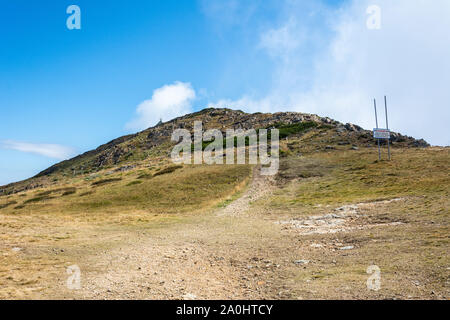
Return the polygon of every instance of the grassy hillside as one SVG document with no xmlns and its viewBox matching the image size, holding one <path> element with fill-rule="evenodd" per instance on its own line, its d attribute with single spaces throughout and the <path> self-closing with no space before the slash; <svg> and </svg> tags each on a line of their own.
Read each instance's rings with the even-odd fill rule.
<svg viewBox="0 0 450 320">
<path fill-rule="evenodd" d="M 213 205 L 218 202 L 246 180 L 250 173 L 249 165 L 223 166 L 193 166 L 177 167 L 169 165 L 159 170 L 145 168 L 121 173 L 117 173 L 87 180 L 82 178 L 74 179 L 70 182 L 57 187 L 44 188 L 5 197 L 2 203 L 4 213 L 53 213 L 74 215 L 81 214 L 96 214 L 100 212 L 111 214 L 118 212 L 139 211 L 150 213 L 175 213 L 191 211 Z"/>
</svg>

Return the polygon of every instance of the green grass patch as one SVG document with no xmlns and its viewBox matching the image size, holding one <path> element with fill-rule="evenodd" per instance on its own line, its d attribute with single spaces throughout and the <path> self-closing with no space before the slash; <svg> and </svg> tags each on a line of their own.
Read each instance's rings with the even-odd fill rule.
<svg viewBox="0 0 450 320">
<path fill-rule="evenodd" d="M 270 144 L 271 134 L 270 128 L 274 127 L 279 130 L 279 138 L 282 139 L 294 134 L 300 133 L 305 131 L 309 129 L 318 127 L 318 123 L 311 121 L 304 121 L 306 122 L 301 122 L 293 124 L 278 123 L 265 129 L 268 129 L 267 134 L 268 144 Z M 222 144 L 224 151 L 227 147 L 227 143 L 230 139 L 234 139 L 233 146 L 236 149 L 238 138 L 236 137 L 225 137 L 223 139 Z M 202 141 L 201 144 L 202 151 L 204 151 L 206 147 L 214 141 Z M 250 140 L 248 136 L 245 136 L 245 146 L 248 147 Z M 256 129 L 257 140 L 259 141 L 259 133 L 261 129 Z M 191 144 L 191 151 L 194 152 L 195 144 Z"/>
<path fill-rule="evenodd" d="M 276 123 L 275 128 L 279 130 L 279 138 L 282 139 L 287 137 L 291 135 L 306 131 L 306 130 L 317 127 L 319 125 L 315 122 L 311 121 L 307 121 L 305 122 L 301 122 L 293 124 Z"/>
</svg>

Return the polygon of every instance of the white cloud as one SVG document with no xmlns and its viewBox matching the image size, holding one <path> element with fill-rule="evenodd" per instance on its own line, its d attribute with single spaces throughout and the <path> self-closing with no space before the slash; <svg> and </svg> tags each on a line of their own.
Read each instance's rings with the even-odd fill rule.
<svg viewBox="0 0 450 320">
<path fill-rule="evenodd" d="M 374 1 L 381 9 L 381 30 L 369 30 L 366 25 L 368 6 L 374 4 L 373 0 L 354 0 L 339 9 L 321 7 L 321 18 L 327 19 L 319 24 L 319 19 L 304 22 L 304 3 L 287 0 L 280 10 L 286 13 L 283 23 L 265 29 L 261 34 L 261 41 L 257 46 L 264 48 L 273 59 L 272 87 L 267 94 L 256 96 L 245 95 L 234 101 L 222 100 L 209 105 L 227 105 L 250 111 L 275 111 L 291 109 L 295 111 L 315 113 L 332 117 L 340 121 L 357 123 L 369 129 L 374 126 L 372 99 L 377 98 L 381 108 L 383 95 L 388 95 L 390 126 L 393 130 L 426 139 L 433 144 L 450 145 L 450 137 L 448 133 L 450 90 L 450 42 L 446 41 L 450 27 L 450 0 L 427 1 L 421 0 L 380 0 Z M 302 60 L 308 59 L 308 49 L 312 44 L 311 39 L 319 43 L 310 61 L 311 69 L 306 68 Z M 309 78 L 305 83 L 301 75 L 306 73 Z M 325 46 L 320 47 L 320 41 L 329 40 Z M 379 113 L 384 121 L 384 110 L 380 108 Z M 315 14 L 312 6 L 311 14 Z"/>
<path fill-rule="evenodd" d="M 15 150 L 23 152 L 36 154 L 51 158 L 54 158 L 60 160 L 65 160 L 71 158 L 75 153 L 73 149 L 69 147 L 64 146 L 55 144 L 38 144 L 23 142 L 8 140 L 2 141 L 1 146 L 2 148 L 7 149 Z"/>
<path fill-rule="evenodd" d="M 246 25 L 253 15 L 254 15 L 256 8 L 261 4 L 256 1 L 229 0 L 225 1 L 221 0 L 200 0 L 200 6 L 205 15 L 213 19 L 214 23 L 221 26 L 226 28 L 238 25 Z"/>
<path fill-rule="evenodd" d="M 170 85 L 166 85 L 153 91 L 152 98 L 144 101 L 138 105 L 136 112 L 137 114 L 137 118 L 127 124 L 127 129 L 138 130 L 142 130 L 155 125 L 160 119 L 166 121 L 193 111 L 191 103 L 196 98 L 196 94 L 190 83 L 176 82 Z"/>
</svg>

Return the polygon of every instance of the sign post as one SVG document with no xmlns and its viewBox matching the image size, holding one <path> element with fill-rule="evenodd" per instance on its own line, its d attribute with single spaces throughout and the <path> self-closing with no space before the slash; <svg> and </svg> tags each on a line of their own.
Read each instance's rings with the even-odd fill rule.
<svg viewBox="0 0 450 320">
<path fill-rule="evenodd" d="M 381 159 L 381 152 L 380 139 L 384 139 L 387 140 L 388 148 L 388 159 L 391 160 L 390 145 L 390 131 L 388 125 L 387 105 L 387 101 L 386 96 L 384 98 L 385 102 L 386 124 L 386 129 L 378 127 L 377 111 L 376 104 L 376 99 L 374 99 L 375 118 L 376 120 L 376 128 L 373 129 L 373 135 L 376 140 L 377 138 L 378 150 L 378 157 L 380 161 Z"/>
</svg>

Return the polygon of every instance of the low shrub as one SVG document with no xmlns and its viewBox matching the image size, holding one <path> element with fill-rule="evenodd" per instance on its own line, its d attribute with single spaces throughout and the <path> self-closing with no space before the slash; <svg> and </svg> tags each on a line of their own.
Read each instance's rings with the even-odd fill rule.
<svg viewBox="0 0 450 320">
<path fill-rule="evenodd" d="M 75 194 L 77 189 L 74 187 L 69 187 L 71 188 L 66 188 L 64 192 L 63 191 L 62 196 L 66 196 L 68 195 Z"/>
<path fill-rule="evenodd" d="M 81 197 L 93 194 L 96 192 L 94 191 L 86 191 L 88 192 L 84 192 L 79 195 Z"/>
<path fill-rule="evenodd" d="M 45 196 L 38 196 L 34 198 L 29 199 L 24 202 L 24 204 L 39 202 L 41 201 L 53 199 L 54 198 L 47 195 L 43 195 Z"/>
<path fill-rule="evenodd" d="M 153 175 L 149 173 L 145 173 L 140 175 L 136 178 L 139 179 L 149 179 L 153 177 Z"/>
<path fill-rule="evenodd" d="M 103 179 L 92 183 L 91 185 L 94 186 L 98 186 L 114 182 L 120 181 L 123 179 L 121 178 L 111 178 L 107 179 Z"/>
<path fill-rule="evenodd" d="M 137 185 L 142 183 L 142 181 L 136 180 L 134 181 L 133 181 L 127 184 L 126 186 L 130 186 Z"/>
<path fill-rule="evenodd" d="M 152 176 L 155 176 L 162 175 L 174 172 L 174 171 L 183 167 L 182 165 L 173 165 L 175 166 L 170 166 L 161 170 L 157 172 Z"/>
</svg>

